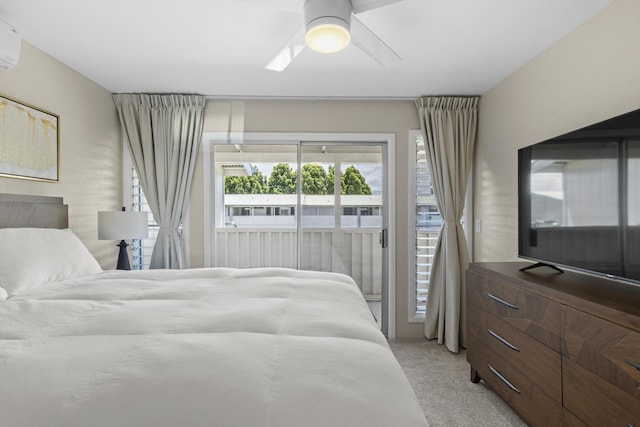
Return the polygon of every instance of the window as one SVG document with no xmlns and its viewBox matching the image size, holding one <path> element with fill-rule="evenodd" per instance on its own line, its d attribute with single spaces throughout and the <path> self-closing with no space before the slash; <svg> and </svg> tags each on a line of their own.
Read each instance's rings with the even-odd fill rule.
<svg viewBox="0 0 640 427">
<path fill-rule="evenodd" d="M 271 209 L 270 207 L 256 206 L 254 207 L 253 208 L 253 215 L 256 216 L 271 216 Z"/>
<path fill-rule="evenodd" d="M 131 165 L 131 211 L 148 212 L 148 229 L 149 231 L 147 239 L 137 239 L 133 240 L 131 245 L 132 257 L 132 263 L 131 268 L 134 270 L 149 269 L 152 252 L 157 236 L 159 228 L 152 216 L 150 208 L 144 195 L 134 167 Z"/>
<path fill-rule="evenodd" d="M 157 237 L 159 228 L 154 219 L 146 199 L 144 195 L 128 149 L 123 145 L 123 206 L 132 211 L 141 211 L 148 212 L 148 239 L 133 239 L 130 246 L 132 257 L 131 268 L 135 270 L 147 269 L 149 268 L 152 251 Z"/>
<path fill-rule="evenodd" d="M 358 215 L 357 210 L 358 212 L 358 208 L 356 207 L 344 207 L 343 210 L 343 215 L 348 216 L 353 216 Z"/>
<path fill-rule="evenodd" d="M 292 207 L 274 207 L 274 211 L 276 216 L 291 216 L 295 215 L 295 207 L 291 206 Z"/>
<path fill-rule="evenodd" d="M 433 191 L 429 166 L 426 157 L 425 144 L 420 131 L 411 131 L 410 136 L 411 145 L 415 148 L 411 150 L 411 162 L 413 166 L 410 171 L 410 186 L 413 190 L 414 199 L 413 208 L 410 214 L 410 235 L 413 242 L 409 258 L 411 275 L 409 303 L 410 321 L 419 321 L 424 317 L 428 295 L 428 288 L 435 247 L 442 223 L 442 218 L 437 208 Z"/>
</svg>

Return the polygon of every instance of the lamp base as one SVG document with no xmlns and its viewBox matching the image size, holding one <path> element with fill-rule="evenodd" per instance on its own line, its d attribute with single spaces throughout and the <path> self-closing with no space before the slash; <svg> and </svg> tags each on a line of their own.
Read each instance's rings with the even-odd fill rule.
<svg viewBox="0 0 640 427">
<path fill-rule="evenodd" d="M 120 240 L 122 241 L 116 246 L 120 247 L 119 255 L 116 268 L 120 270 L 131 270 L 128 254 L 126 249 L 128 245 L 124 240 Z"/>
</svg>

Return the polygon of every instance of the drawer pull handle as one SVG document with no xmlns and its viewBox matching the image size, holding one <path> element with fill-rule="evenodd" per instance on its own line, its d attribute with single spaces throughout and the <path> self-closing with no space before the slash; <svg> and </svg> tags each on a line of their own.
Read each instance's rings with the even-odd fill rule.
<svg viewBox="0 0 640 427">
<path fill-rule="evenodd" d="M 502 375 L 494 368 L 489 364 L 488 366 L 492 373 L 495 375 L 511 389 L 519 394 L 522 393 L 513 385 Z"/>
<path fill-rule="evenodd" d="M 627 359 L 624 361 L 631 366 L 635 368 L 635 369 L 640 371 L 640 364 L 637 363 Z"/>
<path fill-rule="evenodd" d="M 508 341 L 490 329 L 487 329 L 488 333 L 502 343 L 511 349 L 518 352 L 520 351 L 519 348 L 512 344 Z"/>
<path fill-rule="evenodd" d="M 492 299 L 510 308 L 517 310 L 519 310 L 519 307 L 508 302 L 501 298 L 494 295 L 490 293 L 488 293 L 487 296 Z"/>
</svg>

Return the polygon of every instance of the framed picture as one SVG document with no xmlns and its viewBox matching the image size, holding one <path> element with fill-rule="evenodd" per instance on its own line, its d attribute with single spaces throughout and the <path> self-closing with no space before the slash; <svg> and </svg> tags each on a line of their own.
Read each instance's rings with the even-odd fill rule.
<svg viewBox="0 0 640 427">
<path fill-rule="evenodd" d="M 0 176 L 24 179 L 55 182 L 59 182 L 59 116 L 55 114 L 4 96 L 0 95 Z"/>
</svg>

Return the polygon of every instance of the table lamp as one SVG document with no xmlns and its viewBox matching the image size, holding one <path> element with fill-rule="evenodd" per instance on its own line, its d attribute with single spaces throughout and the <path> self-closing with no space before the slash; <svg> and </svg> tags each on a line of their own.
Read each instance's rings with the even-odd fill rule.
<svg viewBox="0 0 640 427">
<path fill-rule="evenodd" d="M 142 239 L 148 237 L 148 212 L 126 212 L 124 206 L 121 211 L 98 211 L 98 240 L 121 240 L 119 244 L 120 250 L 116 268 L 122 270 L 130 270 L 130 264 L 128 255 L 126 249 L 128 245 L 125 241 L 127 239 Z"/>
</svg>

